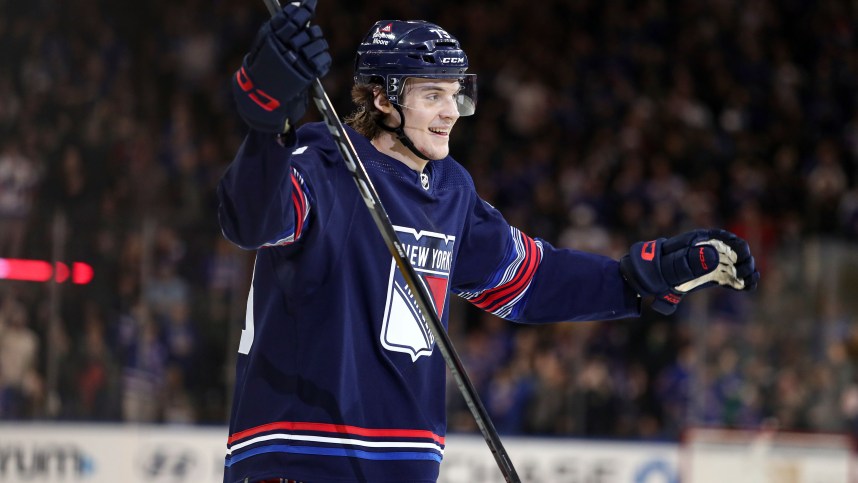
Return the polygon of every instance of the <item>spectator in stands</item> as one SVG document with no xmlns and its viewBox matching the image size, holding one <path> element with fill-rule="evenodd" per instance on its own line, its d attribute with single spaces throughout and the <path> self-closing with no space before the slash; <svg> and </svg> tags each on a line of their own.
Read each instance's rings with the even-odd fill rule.
<svg viewBox="0 0 858 483">
<path fill-rule="evenodd" d="M 39 415 L 37 406 L 44 394 L 43 379 L 38 373 L 39 341 L 36 334 L 30 326 L 30 317 L 27 307 L 19 300 L 14 291 L 7 289 L 0 300 L 0 419 L 27 419 Z"/>
</svg>

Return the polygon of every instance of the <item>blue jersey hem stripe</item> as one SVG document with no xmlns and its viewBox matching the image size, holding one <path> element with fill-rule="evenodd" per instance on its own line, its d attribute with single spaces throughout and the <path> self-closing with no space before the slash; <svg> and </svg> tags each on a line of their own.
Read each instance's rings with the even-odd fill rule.
<svg viewBox="0 0 858 483">
<path fill-rule="evenodd" d="M 252 456 L 267 453 L 279 452 L 327 456 L 352 457 L 370 460 L 433 460 L 440 463 L 442 459 L 439 454 L 428 452 L 395 452 L 379 453 L 360 450 L 340 448 L 330 448 L 303 446 L 277 445 L 272 445 L 254 448 L 236 455 L 226 457 L 225 467 L 230 467 L 234 464 Z"/>
</svg>

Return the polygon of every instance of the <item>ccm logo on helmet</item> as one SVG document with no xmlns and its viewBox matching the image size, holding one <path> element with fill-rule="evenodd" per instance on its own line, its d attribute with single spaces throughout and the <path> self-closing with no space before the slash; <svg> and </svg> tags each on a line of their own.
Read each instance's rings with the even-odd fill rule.
<svg viewBox="0 0 858 483">
<path fill-rule="evenodd" d="M 465 60 L 464 57 L 450 57 L 448 58 L 442 58 L 441 61 L 442 64 L 463 64 Z"/>
</svg>

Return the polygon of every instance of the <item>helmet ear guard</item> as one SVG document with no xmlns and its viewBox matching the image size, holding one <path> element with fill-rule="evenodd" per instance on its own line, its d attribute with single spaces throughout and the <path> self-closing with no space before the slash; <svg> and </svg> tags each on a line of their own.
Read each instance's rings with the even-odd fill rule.
<svg viewBox="0 0 858 483">
<path fill-rule="evenodd" d="M 456 102 L 460 117 L 474 114 L 477 100 L 476 74 L 466 74 L 468 60 L 457 39 L 435 24 L 423 21 L 382 20 L 376 23 L 367 34 L 358 49 L 355 62 L 355 83 L 376 83 L 382 85 L 387 98 L 394 104 L 400 105 L 405 80 L 410 77 L 434 79 L 456 79 L 461 83 Z"/>
</svg>

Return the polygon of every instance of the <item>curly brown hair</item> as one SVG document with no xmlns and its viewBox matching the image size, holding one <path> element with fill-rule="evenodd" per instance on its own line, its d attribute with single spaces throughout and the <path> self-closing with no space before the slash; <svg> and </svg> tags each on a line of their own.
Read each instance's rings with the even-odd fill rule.
<svg viewBox="0 0 858 483">
<path fill-rule="evenodd" d="M 383 118 L 384 114 L 375 107 L 374 102 L 375 95 L 383 88 L 380 84 L 372 83 L 366 84 L 356 84 L 352 87 L 351 94 L 352 100 L 357 109 L 345 118 L 345 122 L 354 129 L 369 139 L 374 139 L 382 130 L 379 126 L 379 122 Z"/>
</svg>

